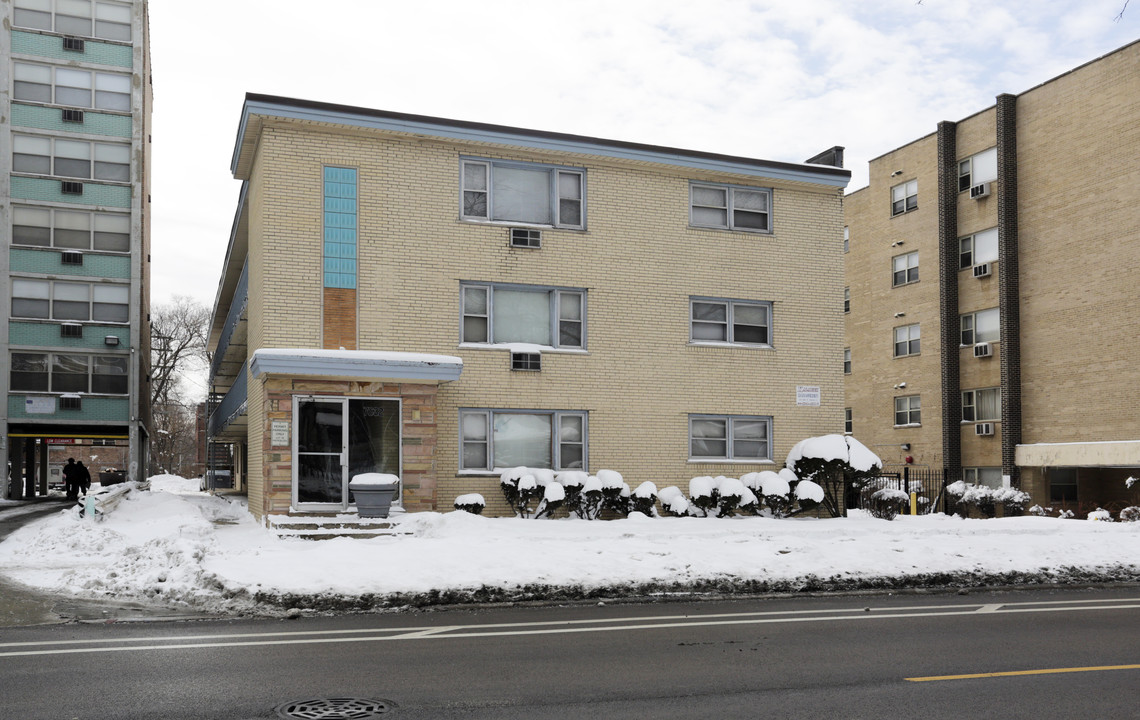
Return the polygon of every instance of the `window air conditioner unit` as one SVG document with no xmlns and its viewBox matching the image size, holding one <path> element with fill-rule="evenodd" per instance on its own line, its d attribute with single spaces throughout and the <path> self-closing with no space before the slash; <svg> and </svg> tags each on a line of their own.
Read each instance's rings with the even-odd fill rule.
<svg viewBox="0 0 1140 720">
<path fill-rule="evenodd" d="M 990 436 L 994 435 L 994 424 L 991 422 L 984 422 L 975 424 L 975 433 L 979 436 Z"/>
<path fill-rule="evenodd" d="M 61 263 L 65 265 L 83 265 L 83 255 L 81 252 L 71 251 L 65 251 L 61 253 Z"/>
<path fill-rule="evenodd" d="M 990 195 L 990 183 L 982 183 L 977 185 L 973 185 L 970 189 L 970 197 L 974 199 L 979 199 Z"/>
<path fill-rule="evenodd" d="M 82 402 L 80 396 L 68 395 L 63 395 L 60 399 L 60 410 L 72 410 L 77 411 L 82 409 Z"/>
<path fill-rule="evenodd" d="M 85 48 L 85 42 L 82 38 L 68 37 L 64 37 L 62 41 L 63 50 L 75 52 L 84 52 Z"/>
<path fill-rule="evenodd" d="M 981 278 L 990 276 L 992 272 L 992 268 L 991 263 L 986 262 L 973 266 L 973 276 L 976 278 Z"/>
<path fill-rule="evenodd" d="M 83 325 L 76 323 L 63 323 L 60 327 L 60 338 L 83 338 Z"/>
<path fill-rule="evenodd" d="M 992 354 L 992 346 L 988 341 L 974 345 L 974 357 L 979 358 L 990 357 Z"/>
<path fill-rule="evenodd" d="M 541 354 L 538 352 L 517 352 L 511 351 L 511 370 L 516 371 L 541 371 Z"/>
<path fill-rule="evenodd" d="M 528 248 L 540 248 L 541 244 L 542 234 L 541 230 L 522 228 L 512 228 L 509 230 L 511 247 Z"/>
</svg>

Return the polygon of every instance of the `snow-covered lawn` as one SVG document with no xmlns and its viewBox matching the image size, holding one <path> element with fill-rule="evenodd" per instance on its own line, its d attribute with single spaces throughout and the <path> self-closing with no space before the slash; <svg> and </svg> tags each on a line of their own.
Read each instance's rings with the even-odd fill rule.
<svg viewBox="0 0 1140 720">
<path fill-rule="evenodd" d="M 135 491 L 101 522 L 80 518 L 70 510 L 20 529 L 0 545 L 0 571 L 16 580 L 57 593 L 138 600 L 148 598 L 209 611 L 252 611 L 293 606 L 364 608 L 428 602 L 545 597 L 588 597 L 608 594 L 734 590 L 754 591 L 1111 579 L 1140 579 L 1140 524 L 1033 517 L 973 521 L 940 515 L 898 518 L 892 522 L 861 516 L 835 520 L 740 517 L 730 519 L 633 517 L 614 521 L 492 519 L 461 512 L 409 514 L 395 518 L 400 534 L 368 540 L 341 538 L 319 541 L 280 538 L 256 523 L 240 502 L 198 493 L 198 481 L 160 475 L 152 479 L 151 492 Z"/>
</svg>

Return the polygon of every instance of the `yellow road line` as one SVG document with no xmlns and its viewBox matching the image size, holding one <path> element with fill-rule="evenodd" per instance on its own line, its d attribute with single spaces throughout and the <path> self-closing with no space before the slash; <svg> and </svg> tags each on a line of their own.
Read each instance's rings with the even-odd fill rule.
<svg viewBox="0 0 1140 720">
<path fill-rule="evenodd" d="M 1100 666 L 1028 670 L 954 675 L 905 678 L 905 680 L 912 682 L 922 682 L 1002 677 L 1087 672 L 1118 670 L 1130 670 L 1140 669 L 1140 664 L 1130 664 L 1132 665 Z"/>
</svg>

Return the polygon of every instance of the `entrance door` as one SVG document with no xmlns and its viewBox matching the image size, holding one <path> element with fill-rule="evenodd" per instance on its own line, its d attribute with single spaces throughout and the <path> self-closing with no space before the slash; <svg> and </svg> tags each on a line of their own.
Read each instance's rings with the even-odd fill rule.
<svg viewBox="0 0 1140 720">
<path fill-rule="evenodd" d="M 293 500 L 294 508 L 315 510 L 345 510 L 354 502 L 348 488 L 351 477 L 364 473 L 400 474 L 400 401 L 395 399 L 351 398 L 297 398 L 295 399 L 294 418 L 296 443 Z"/>
</svg>

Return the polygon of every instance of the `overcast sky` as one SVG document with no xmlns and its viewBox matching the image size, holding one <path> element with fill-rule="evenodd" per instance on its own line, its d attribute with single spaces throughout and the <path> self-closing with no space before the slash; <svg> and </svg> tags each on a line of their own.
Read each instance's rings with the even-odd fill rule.
<svg viewBox="0 0 1140 720">
<path fill-rule="evenodd" d="M 183 294 L 212 307 L 241 184 L 228 171 L 244 93 L 252 92 L 798 163 L 831 145 L 846 146 L 846 165 L 854 175 L 849 191 L 865 186 L 868 160 L 935 130 L 938 120 L 959 120 L 993 104 L 996 94 L 1021 92 L 1138 38 L 1140 6 L 1127 8 L 1117 21 L 1126 0 L 581 0 L 555 3 L 544 0 L 419 1 L 389 0 L 152 0 L 150 4 L 154 94 L 152 218 L 153 302 L 164 303 Z"/>
</svg>

